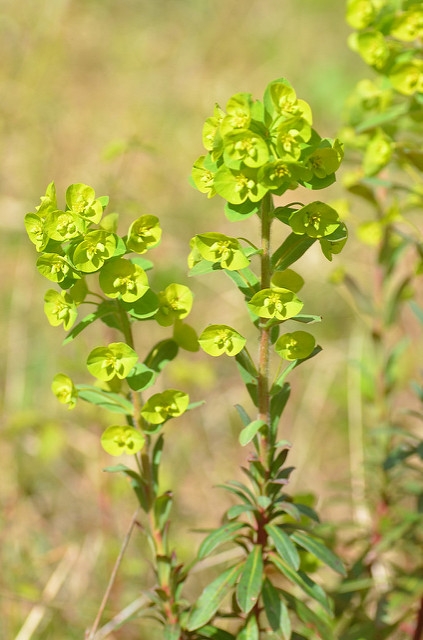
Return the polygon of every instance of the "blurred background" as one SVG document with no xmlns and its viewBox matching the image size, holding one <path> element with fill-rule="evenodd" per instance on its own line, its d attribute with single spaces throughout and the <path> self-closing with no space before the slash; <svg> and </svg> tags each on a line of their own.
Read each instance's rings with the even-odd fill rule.
<svg viewBox="0 0 423 640">
<path fill-rule="evenodd" d="M 338 0 L 125 0 L 0 0 L 0 135 L 1 354 L 0 383 L 1 423 L 0 537 L 0 637 L 6 640 L 81 638 L 94 619 L 136 503 L 124 478 L 107 475 L 101 470 L 112 461 L 100 448 L 99 436 L 111 418 L 82 403 L 71 413 L 59 405 L 49 389 L 53 375 L 63 371 L 79 382 L 87 378 L 84 362 L 89 349 L 101 343 L 101 327 L 86 332 L 75 343 L 62 347 L 63 329 L 50 327 L 43 313 L 43 294 L 50 286 L 35 269 L 36 253 L 24 232 L 23 217 L 38 205 L 48 183 L 54 179 L 61 203 L 67 186 L 78 181 L 91 185 L 98 195 L 110 195 L 109 212 L 119 212 L 121 233 L 142 213 L 158 215 L 164 230 L 164 241 L 151 255 L 156 264 L 155 289 L 174 281 L 190 285 L 197 299 L 189 322 L 200 332 L 206 322 L 227 322 L 242 331 L 248 325 L 243 304 L 222 274 L 188 281 L 186 260 L 192 235 L 211 230 L 251 236 L 257 232 L 255 219 L 248 220 L 249 232 L 224 218 L 222 199 L 208 200 L 188 184 L 192 164 L 202 152 L 201 133 L 204 119 L 212 114 L 215 102 L 224 107 L 230 95 L 243 90 L 260 99 L 268 82 L 284 75 L 313 109 L 315 127 L 322 136 L 334 137 L 341 125 L 343 103 L 365 67 L 345 45 L 349 29 L 344 20 L 345 3 Z M 205 406 L 168 426 L 163 488 L 176 487 L 174 541 L 181 559 L 188 559 L 202 538 L 193 530 L 217 525 L 230 499 L 213 485 L 236 476 L 248 452 L 239 450 L 237 440 L 240 424 L 232 405 L 246 401 L 233 361 L 186 353 L 165 372 L 167 385 L 188 390 L 192 400 L 206 399 Z M 303 296 L 309 313 L 323 314 L 324 321 L 315 332 L 325 351 L 292 377 L 294 391 L 280 435 L 293 441 L 293 492 L 320 492 L 319 509 L 323 515 L 337 512 L 330 495 L 348 479 L 345 387 L 347 339 L 355 319 L 352 310 L 328 280 L 334 266 L 312 252 L 298 267 L 307 283 Z M 141 532 L 132 538 L 104 617 L 109 619 L 138 596 L 149 576 L 148 555 Z M 141 356 L 149 346 L 149 324 L 137 328 L 137 344 Z M 141 638 L 137 620 L 111 638 Z M 358 260 L 353 241 L 334 265 Z M 344 197 L 340 185 L 333 185 L 321 197 L 328 201 Z"/>
</svg>

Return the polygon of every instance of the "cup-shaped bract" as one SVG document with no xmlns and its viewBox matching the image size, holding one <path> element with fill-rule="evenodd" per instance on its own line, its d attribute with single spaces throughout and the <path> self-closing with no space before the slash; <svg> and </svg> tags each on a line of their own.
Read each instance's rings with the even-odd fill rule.
<svg viewBox="0 0 423 640">
<path fill-rule="evenodd" d="M 161 326 L 171 326 L 177 320 L 182 320 L 190 313 L 193 302 L 193 295 L 190 289 L 184 285 L 172 283 L 166 287 L 164 291 L 160 292 L 158 296 L 159 300 L 159 308 L 156 314 L 155 318 Z"/>
<path fill-rule="evenodd" d="M 75 302 L 69 294 L 64 291 L 58 292 L 52 289 L 49 289 L 44 296 L 44 311 L 50 324 L 53 326 L 58 326 L 63 324 L 65 330 L 68 330 L 74 323 L 77 317 L 77 310 Z"/>
<path fill-rule="evenodd" d="M 301 310 L 303 306 L 303 302 L 297 297 L 295 293 L 287 289 L 274 287 L 263 289 L 254 295 L 248 303 L 249 309 L 258 316 L 262 318 L 273 319 L 283 321 L 296 316 Z"/>
<path fill-rule="evenodd" d="M 232 132 L 225 136 L 223 141 L 224 151 L 223 157 L 226 166 L 230 168 L 239 169 L 243 163 L 246 167 L 256 168 L 265 164 L 269 158 L 269 149 L 264 139 L 256 133 L 248 129 L 239 131 Z"/>
<path fill-rule="evenodd" d="M 373 0 L 348 0 L 346 18 L 348 23 L 355 29 L 364 29 L 370 25 L 376 16 L 376 9 L 372 1 Z"/>
<path fill-rule="evenodd" d="M 330 261 L 332 260 L 332 256 L 340 253 L 347 241 L 348 237 L 348 232 L 347 228 L 345 224 L 341 222 L 339 226 L 333 233 L 329 235 L 319 239 L 320 244 L 322 252 L 326 258 Z"/>
<path fill-rule="evenodd" d="M 73 253 L 72 258 L 73 263 L 78 270 L 87 273 L 91 273 L 97 271 L 103 266 L 104 262 L 112 257 L 117 247 L 117 235 L 101 230 L 96 230 L 85 233 L 84 240 L 77 245 Z"/>
<path fill-rule="evenodd" d="M 92 375 L 102 381 L 111 381 L 115 376 L 120 379 L 126 378 L 138 361 L 138 357 L 135 351 L 125 343 L 119 342 L 111 343 L 106 347 L 98 347 L 92 350 L 89 355 L 87 361 L 87 368 Z"/>
<path fill-rule="evenodd" d="M 296 331 L 281 335 L 275 343 L 275 350 L 278 355 L 284 359 L 291 361 L 299 359 L 303 359 L 309 357 L 313 351 L 315 346 L 315 339 L 313 335 L 307 332 L 301 331 Z"/>
<path fill-rule="evenodd" d="M 95 192 L 93 188 L 85 184 L 77 183 L 69 186 L 66 192 L 66 203 L 68 208 L 73 212 L 81 216 L 90 222 L 97 224 L 100 222 L 102 216 L 103 210 L 101 202 L 95 198 Z"/>
<path fill-rule="evenodd" d="M 35 246 L 38 252 L 42 251 L 45 247 L 49 239 L 44 227 L 45 223 L 45 218 L 41 217 L 38 213 L 29 213 L 25 215 L 24 222 L 28 237 Z"/>
<path fill-rule="evenodd" d="M 257 169 L 254 169 L 246 167 L 238 170 L 228 168 L 226 165 L 222 165 L 217 171 L 214 176 L 214 188 L 217 193 L 229 202 L 233 204 L 241 204 L 248 199 L 252 202 L 258 202 L 264 197 L 268 189 L 259 181 Z"/>
<path fill-rule="evenodd" d="M 39 272 L 48 279 L 53 282 L 60 283 L 69 278 L 77 279 L 79 276 L 72 270 L 71 266 L 66 259 L 58 254 L 52 253 L 43 253 L 38 259 L 36 265 Z"/>
<path fill-rule="evenodd" d="M 106 295 L 111 298 L 120 298 L 126 302 L 133 302 L 139 299 L 148 291 L 149 287 L 148 279 L 144 270 L 138 265 L 131 262 L 130 260 L 122 258 L 117 258 L 106 262 L 100 272 L 99 279 L 99 283 L 101 288 Z"/>
<path fill-rule="evenodd" d="M 202 333 L 199 337 L 198 341 L 202 349 L 208 354 L 212 356 L 219 356 L 225 354 L 229 356 L 235 356 L 243 349 L 246 343 L 246 339 L 234 329 L 226 325 L 209 325 Z"/>
<path fill-rule="evenodd" d="M 202 258 L 213 263 L 219 263 L 222 268 L 230 270 L 239 270 L 248 266 L 250 261 L 243 252 L 239 241 L 236 239 L 217 232 L 209 232 L 197 235 L 194 239 L 194 244 Z"/>
<path fill-rule="evenodd" d="M 403 42 L 412 42 L 423 37 L 423 8 L 416 5 L 415 7 L 410 7 L 410 9 L 397 14 L 390 28 L 390 35 Z"/>
<path fill-rule="evenodd" d="M 69 409 L 74 408 L 78 397 L 78 392 L 71 379 L 67 375 L 63 374 L 56 374 L 52 382 L 51 388 L 54 394 L 57 398 L 62 404 L 67 404 Z"/>
<path fill-rule="evenodd" d="M 159 223 L 159 219 L 155 216 L 146 214 L 140 217 L 133 222 L 129 228 L 126 245 L 129 250 L 139 254 L 143 254 L 150 249 L 158 245 L 161 239 L 162 234 L 162 230 Z"/>
<path fill-rule="evenodd" d="M 210 198 L 216 194 L 216 190 L 214 188 L 214 172 L 210 169 L 205 166 L 205 156 L 200 156 L 194 164 L 192 170 L 191 176 L 192 180 L 196 187 L 201 193 L 205 193 Z"/>
<path fill-rule="evenodd" d="M 341 224 L 338 213 L 331 206 L 319 201 L 315 201 L 292 213 L 289 219 L 289 224 L 295 234 L 306 235 L 312 238 L 319 238 L 327 236 L 333 233 Z"/>
<path fill-rule="evenodd" d="M 169 389 L 159 393 L 155 394 L 147 400 L 141 411 L 141 416 L 149 423 L 153 425 L 161 424 L 169 419 L 181 416 L 187 409 L 189 402 L 189 395 L 179 390 Z"/>
<path fill-rule="evenodd" d="M 390 70 L 389 77 L 393 87 L 400 93 L 404 95 L 410 96 L 416 93 L 423 93 L 423 60 L 419 59 L 414 59 L 406 61 L 400 61 Z"/>
<path fill-rule="evenodd" d="M 44 225 L 45 232 L 49 238 L 61 242 L 73 239 L 84 233 L 87 227 L 87 223 L 80 215 L 70 211 L 64 211 L 56 210 L 47 215 Z"/>
<path fill-rule="evenodd" d="M 143 447 L 145 443 L 145 438 L 141 432 L 133 427 L 117 425 L 108 427 L 103 433 L 101 439 L 102 446 L 107 453 L 114 456 L 119 456 L 124 454 L 133 455 L 139 452 Z"/>
</svg>

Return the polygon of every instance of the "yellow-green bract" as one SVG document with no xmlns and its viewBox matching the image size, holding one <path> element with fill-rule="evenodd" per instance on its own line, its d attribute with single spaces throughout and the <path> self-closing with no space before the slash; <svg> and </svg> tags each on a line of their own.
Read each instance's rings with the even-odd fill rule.
<svg viewBox="0 0 423 640">
<path fill-rule="evenodd" d="M 202 349 L 211 356 L 219 356 L 223 354 L 230 356 L 235 356 L 243 349 L 246 343 L 246 339 L 236 331 L 227 325 L 211 325 L 205 329 L 199 337 L 198 341 Z"/>
<path fill-rule="evenodd" d="M 113 456 L 117 456 L 125 454 L 134 455 L 143 448 L 145 442 L 145 438 L 139 430 L 129 426 L 117 426 L 109 426 L 103 433 L 101 439 L 101 443 L 106 452 Z"/>
<path fill-rule="evenodd" d="M 103 381 L 108 381 L 116 376 L 121 379 L 126 378 L 137 362 L 138 357 L 135 351 L 125 343 L 118 342 L 116 343 L 111 343 L 106 347 L 98 347 L 92 350 L 89 355 L 87 361 L 87 367 L 92 375 Z"/>
</svg>

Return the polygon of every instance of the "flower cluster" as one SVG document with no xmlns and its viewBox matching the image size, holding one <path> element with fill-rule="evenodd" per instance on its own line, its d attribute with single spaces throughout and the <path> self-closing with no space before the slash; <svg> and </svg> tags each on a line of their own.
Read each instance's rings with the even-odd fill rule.
<svg viewBox="0 0 423 640">
<path fill-rule="evenodd" d="M 382 2 L 378 0 L 349 0 L 347 8 L 347 19 L 350 25 L 358 31 L 350 36 L 349 43 L 352 49 L 358 52 L 365 62 L 379 72 L 388 77 L 393 88 L 402 94 L 410 96 L 418 93 L 423 94 L 423 53 L 422 49 L 423 27 L 423 8 L 421 0 L 404 0 L 400 2 L 391 0 Z"/>
<path fill-rule="evenodd" d="M 312 127 L 312 114 L 309 106 L 305 101 L 298 99 L 294 90 L 287 80 L 280 79 L 269 84 L 264 94 L 263 102 L 255 100 L 248 93 L 238 93 L 230 98 L 224 112 L 219 106 L 215 107 L 214 115 L 206 120 L 203 132 L 203 142 L 208 154 L 202 156 L 195 162 L 192 172 L 192 178 L 196 187 L 210 197 L 218 194 L 229 202 L 229 210 L 244 214 L 251 214 L 257 211 L 257 204 L 269 192 L 278 196 L 301 185 L 314 189 L 323 188 L 333 183 L 342 158 L 342 150 L 338 141 L 320 137 Z"/>
</svg>

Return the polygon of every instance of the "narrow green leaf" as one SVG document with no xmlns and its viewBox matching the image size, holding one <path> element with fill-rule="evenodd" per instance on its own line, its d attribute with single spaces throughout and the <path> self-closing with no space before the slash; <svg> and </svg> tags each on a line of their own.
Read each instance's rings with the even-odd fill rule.
<svg viewBox="0 0 423 640">
<path fill-rule="evenodd" d="M 156 344 L 147 356 L 144 362 L 145 365 L 156 372 L 160 372 L 165 367 L 167 363 L 175 358 L 178 352 L 178 345 L 174 340 L 170 339 L 164 340 Z"/>
<path fill-rule="evenodd" d="M 248 613 L 256 604 L 261 592 L 263 577 L 263 549 L 261 545 L 256 545 L 248 557 L 243 570 L 237 587 L 236 594 L 238 604 L 245 613 Z"/>
<path fill-rule="evenodd" d="M 236 537 L 239 531 L 245 527 L 245 523 L 235 522 L 231 522 L 211 532 L 201 543 L 198 553 L 198 558 L 202 559 L 209 555 L 218 547 L 229 542 L 233 541 Z"/>
<path fill-rule="evenodd" d="M 127 415 L 133 415 L 134 410 L 131 402 L 119 394 L 106 391 L 94 386 L 82 385 L 76 385 L 78 392 L 78 397 L 90 403 L 112 412 Z"/>
<path fill-rule="evenodd" d="M 319 609 L 313 610 L 308 607 L 305 603 L 288 593 L 282 592 L 285 598 L 291 607 L 297 614 L 300 619 L 308 626 L 312 627 L 318 632 L 319 636 L 322 640 L 336 640 L 333 629 L 333 625 L 327 614 Z"/>
<path fill-rule="evenodd" d="M 271 538 L 279 555 L 294 571 L 298 571 L 300 564 L 300 558 L 295 545 L 287 534 L 283 530 L 283 529 L 275 525 L 269 524 L 265 526 L 265 530 Z"/>
<path fill-rule="evenodd" d="M 198 638 L 205 638 L 215 640 L 235 640 L 235 636 L 232 634 L 226 631 L 212 625 L 207 625 L 198 630 Z"/>
<path fill-rule="evenodd" d="M 157 492 L 159 481 L 159 475 L 160 463 L 164 444 L 164 440 L 163 435 L 160 435 L 157 440 L 154 446 L 152 457 L 152 472 L 153 484 L 156 492 Z"/>
<path fill-rule="evenodd" d="M 240 375 L 255 406 L 257 406 L 257 387 L 258 373 L 253 362 L 244 348 L 240 353 L 238 353 L 235 357 Z"/>
<path fill-rule="evenodd" d="M 308 324 L 312 324 L 321 322 L 322 320 L 322 316 L 314 315 L 303 314 L 299 314 L 293 318 L 291 319 L 297 322 Z"/>
<path fill-rule="evenodd" d="M 138 362 L 131 371 L 131 373 L 126 377 L 128 384 L 132 390 L 137 391 L 142 391 L 147 389 L 155 383 L 156 377 L 156 372 L 148 367 L 144 364 Z"/>
<path fill-rule="evenodd" d="M 284 383 L 281 388 L 272 388 L 272 395 L 270 403 L 271 429 L 273 439 L 275 440 L 277 436 L 277 430 L 280 418 L 284 410 L 288 400 L 290 396 L 291 387 L 288 383 Z"/>
<path fill-rule="evenodd" d="M 315 238 L 311 238 L 306 235 L 302 235 L 291 233 L 282 244 L 274 253 L 272 259 L 272 266 L 274 270 L 282 271 L 288 268 L 302 256 L 312 245 L 316 240 Z"/>
<path fill-rule="evenodd" d="M 346 570 L 341 560 L 329 549 L 324 544 L 324 543 L 302 531 L 296 531 L 291 535 L 291 539 L 307 551 L 313 555 L 342 576 L 346 577 Z"/>
<path fill-rule="evenodd" d="M 116 316 L 116 308 L 114 303 L 102 303 L 95 312 L 91 313 L 86 316 L 76 325 L 73 328 L 67 335 L 62 344 L 65 345 L 69 343 L 75 339 L 83 330 L 92 324 L 95 320 L 100 319 L 104 319 L 108 316 Z"/>
<path fill-rule="evenodd" d="M 252 512 L 256 511 L 256 507 L 250 504 L 245 504 L 241 505 L 233 505 L 235 506 L 229 508 L 227 512 L 227 517 L 231 520 L 236 518 L 243 513 L 248 512 Z"/>
<path fill-rule="evenodd" d="M 241 419 L 244 426 L 245 427 L 250 424 L 251 420 L 244 408 L 240 405 L 236 403 L 235 407 Z"/>
<path fill-rule="evenodd" d="M 332 615 L 331 605 L 328 597 L 320 586 L 313 581 L 308 575 L 301 571 L 296 571 L 279 556 L 278 556 L 273 553 L 269 553 L 269 559 L 290 581 L 298 586 L 308 595 L 315 600 L 320 603 L 328 614 Z"/>
<path fill-rule="evenodd" d="M 282 631 L 283 637 L 287 640 L 290 638 L 291 628 L 288 611 L 286 606 L 281 597 L 279 590 L 266 578 L 263 583 L 262 597 L 264 608 L 269 624 L 273 631 Z"/>
<path fill-rule="evenodd" d="M 254 420 L 241 431 L 239 435 L 239 441 L 242 446 L 246 446 L 247 444 L 251 442 L 261 428 L 267 426 L 265 421 L 261 420 Z"/>
<path fill-rule="evenodd" d="M 177 623 L 173 624 L 167 624 L 164 628 L 164 632 L 163 636 L 164 640 L 178 640 L 181 636 L 181 629 L 180 624 Z"/>
<path fill-rule="evenodd" d="M 243 563 L 227 569 L 205 588 L 191 611 L 188 621 L 187 628 L 188 631 L 194 631 L 207 624 L 214 615 L 225 598 L 229 595 L 239 576 L 243 567 Z"/>
<path fill-rule="evenodd" d="M 256 616 L 250 615 L 242 629 L 239 631 L 236 637 L 236 640 L 259 640 L 259 630 L 257 621 Z"/>
</svg>

